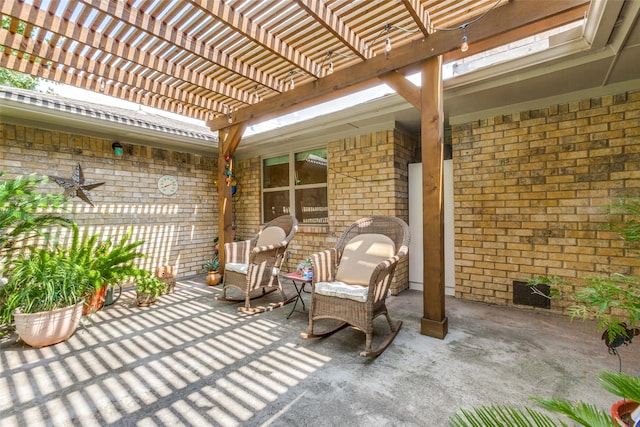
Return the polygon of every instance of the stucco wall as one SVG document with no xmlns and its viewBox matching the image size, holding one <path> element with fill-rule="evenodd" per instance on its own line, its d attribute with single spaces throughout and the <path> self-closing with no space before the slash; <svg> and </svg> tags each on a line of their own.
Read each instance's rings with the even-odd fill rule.
<svg viewBox="0 0 640 427">
<path fill-rule="evenodd" d="M 537 110 L 525 111 L 453 126 L 452 131 L 454 175 L 456 282 L 456 297 L 500 304 L 512 303 L 512 282 L 540 275 L 557 275 L 575 283 L 588 276 L 613 273 L 640 274 L 640 261 L 636 258 L 637 254 L 627 249 L 616 235 L 602 228 L 612 218 L 607 215 L 607 205 L 619 196 L 640 196 L 640 92 L 636 91 L 552 106 Z M 552 309 L 562 311 L 566 303 L 553 301 Z"/>
</svg>

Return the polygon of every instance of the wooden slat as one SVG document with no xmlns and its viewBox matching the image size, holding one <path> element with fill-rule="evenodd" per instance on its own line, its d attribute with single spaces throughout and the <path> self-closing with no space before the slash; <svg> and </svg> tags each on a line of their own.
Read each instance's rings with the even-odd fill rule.
<svg viewBox="0 0 640 427">
<path fill-rule="evenodd" d="M 402 0 L 402 1 L 410 15 L 424 36 L 426 37 L 432 32 L 428 27 L 430 20 L 429 14 L 422 4 L 419 0 Z"/>
<path fill-rule="evenodd" d="M 1 44 L 6 47 L 2 63 L 19 71 L 157 107 L 199 118 L 213 116 L 214 129 L 229 126 L 222 115 L 227 104 L 237 109 L 236 120 L 260 121 L 373 85 L 378 76 L 394 71 L 403 74 L 414 71 L 425 58 L 444 52 L 446 59 L 459 57 L 460 30 L 427 35 L 429 16 L 434 26 L 455 26 L 473 19 L 496 4 L 496 0 L 411 0 L 366 2 L 347 0 L 297 0 L 293 3 L 255 0 L 197 0 L 181 2 L 170 0 L 80 0 L 72 2 L 38 0 L 34 2 L 12 1 L 0 2 L 0 13 L 10 18 L 9 29 L 0 35 Z M 471 45 L 467 55 L 546 28 L 531 23 L 559 10 L 578 11 L 571 7 L 577 0 L 556 1 L 556 9 L 549 7 L 550 1 L 504 0 L 484 19 L 468 28 Z M 326 76 L 328 52 L 335 52 L 332 57 L 335 73 Z M 384 55 L 384 38 L 391 37 L 393 49 L 390 55 Z M 295 70 L 296 91 L 289 90 L 289 73 Z M 19 37 L 20 20 L 26 23 L 27 33 Z M 380 33 L 387 23 L 396 26 L 387 34 Z M 510 25 L 495 21 L 494 16 L 500 16 Z M 513 9 L 521 12 L 506 14 L 502 9 Z M 262 102 L 256 103 L 254 95 L 258 91 Z M 51 68 L 42 66 L 51 60 Z"/>
<path fill-rule="evenodd" d="M 370 56 L 370 50 L 365 45 L 364 41 L 359 38 L 344 22 L 340 17 L 336 15 L 321 2 L 318 0 L 296 0 L 299 5 L 309 14 L 322 24 L 328 31 L 356 55 L 363 59 Z"/>
<path fill-rule="evenodd" d="M 341 70 L 320 80 L 297 86 L 295 90 L 286 92 L 266 100 L 259 105 L 242 108 L 236 112 L 237 121 L 246 121 L 250 124 L 269 119 L 310 105 L 346 94 L 351 86 L 373 79 L 380 75 L 417 64 L 426 59 L 446 53 L 459 47 L 460 34 L 448 31 L 436 33 L 424 38 L 393 49 L 389 55 L 379 55 L 366 61 L 354 65 L 345 70 Z M 507 5 L 499 8 L 485 17 L 481 24 L 474 25 L 474 36 L 479 40 L 485 39 L 569 10 L 584 4 L 585 0 L 567 0 L 560 2 L 549 0 L 541 0 L 534 2 L 523 0 L 515 0 Z M 218 130 L 228 125 L 224 119 L 216 118 L 206 123 L 213 130 Z"/>
<path fill-rule="evenodd" d="M 267 75 L 259 70 L 254 68 L 250 65 L 231 57 L 217 49 L 205 45 L 197 40 L 189 39 L 180 32 L 163 21 L 156 20 L 132 7 L 124 7 L 123 2 L 113 2 L 109 0 L 87 0 L 84 2 L 96 9 L 109 14 L 137 29 L 169 41 L 171 44 L 192 54 L 212 62 L 233 72 L 250 79 L 257 83 L 275 90 L 278 83 L 277 79 Z M 136 57 L 131 55 L 128 60 L 135 61 Z"/>
</svg>

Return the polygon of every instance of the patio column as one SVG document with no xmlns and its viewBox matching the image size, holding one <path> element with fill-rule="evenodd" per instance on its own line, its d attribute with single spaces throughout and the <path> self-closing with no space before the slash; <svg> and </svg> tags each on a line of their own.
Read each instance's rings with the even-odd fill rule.
<svg viewBox="0 0 640 427">
<path fill-rule="evenodd" d="M 425 60 L 421 68 L 421 136 L 422 158 L 423 216 L 423 248 L 424 266 L 423 317 L 421 321 L 421 334 L 443 339 L 448 331 L 448 320 L 445 315 L 444 258 L 443 173 L 444 116 L 443 105 L 442 55 Z"/>
<path fill-rule="evenodd" d="M 219 213 L 218 222 L 218 241 L 220 273 L 224 273 L 224 244 L 232 240 L 233 210 L 232 201 L 231 186 L 226 183 L 225 166 L 226 162 L 225 158 L 227 155 L 232 157 L 240 142 L 243 133 L 246 127 L 245 123 L 240 123 L 218 131 L 218 160 L 217 189 Z"/>
</svg>

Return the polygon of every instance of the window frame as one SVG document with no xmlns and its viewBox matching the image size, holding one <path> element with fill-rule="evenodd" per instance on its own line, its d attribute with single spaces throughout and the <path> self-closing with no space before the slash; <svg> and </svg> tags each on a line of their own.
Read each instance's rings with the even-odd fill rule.
<svg viewBox="0 0 640 427">
<path fill-rule="evenodd" d="M 328 222 L 328 211 L 329 207 L 328 194 L 328 182 L 329 178 L 328 163 L 328 150 L 327 146 L 317 146 L 303 149 L 299 151 L 292 151 L 282 152 L 279 154 L 275 154 L 268 157 L 262 155 L 260 163 L 260 207 L 261 223 L 266 223 L 265 218 L 264 194 L 271 192 L 280 192 L 288 190 L 289 198 L 289 214 L 297 218 L 296 213 L 296 190 L 312 189 L 317 188 L 325 188 L 327 192 L 327 220 Z M 310 152 L 323 149 L 327 154 L 327 178 L 324 183 L 300 184 L 296 184 L 296 155 L 303 153 Z M 289 182 L 287 186 L 269 188 L 265 188 L 264 175 L 265 161 L 280 157 L 288 155 L 288 174 Z M 307 225 L 311 226 L 326 225 L 327 222 L 307 222 L 303 223 L 303 220 L 299 219 L 301 225 Z"/>
</svg>

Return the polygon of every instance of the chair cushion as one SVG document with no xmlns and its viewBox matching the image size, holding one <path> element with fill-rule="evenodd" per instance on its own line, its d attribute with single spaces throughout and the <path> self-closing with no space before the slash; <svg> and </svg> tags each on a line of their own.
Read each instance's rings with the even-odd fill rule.
<svg viewBox="0 0 640 427">
<path fill-rule="evenodd" d="M 388 259 L 395 255 L 395 244 L 388 236 L 380 234 L 362 234 L 355 237 L 348 242 L 344 249 L 336 275 L 336 281 L 347 283 L 351 285 L 357 285 L 368 286 L 370 277 L 376 267 L 379 263 Z"/>
<path fill-rule="evenodd" d="M 323 295 L 349 299 L 361 302 L 366 302 L 368 295 L 368 286 L 351 285 L 337 281 L 335 282 L 317 282 L 315 286 L 315 293 Z"/>
<path fill-rule="evenodd" d="M 260 234 L 256 243 L 256 246 L 264 246 L 273 245 L 277 244 L 286 239 L 286 235 L 285 231 L 281 228 L 276 226 L 271 226 L 273 227 L 268 227 L 262 230 Z"/>
<path fill-rule="evenodd" d="M 225 271 L 231 271 L 239 273 L 245 275 L 248 273 L 248 264 L 236 263 L 226 263 L 225 266 Z M 279 268 L 275 267 L 273 267 L 272 275 L 277 276 L 280 272 Z"/>
<path fill-rule="evenodd" d="M 236 263 L 226 263 L 225 266 L 225 271 L 231 271 L 246 275 L 248 271 L 248 264 Z"/>
</svg>

